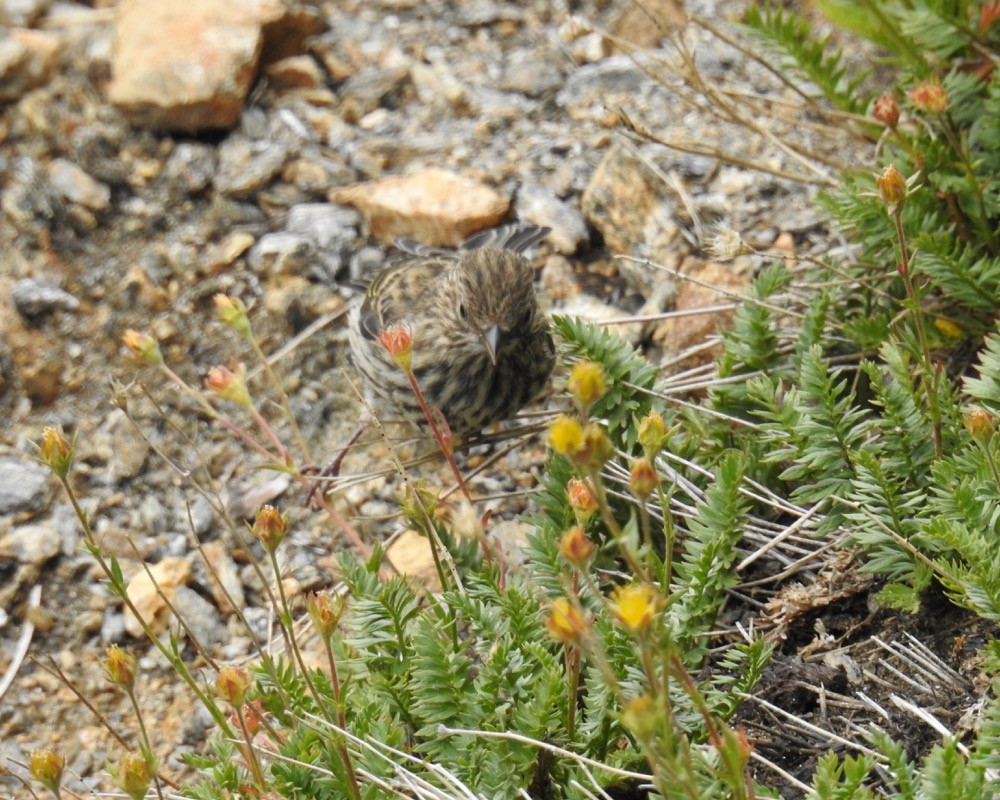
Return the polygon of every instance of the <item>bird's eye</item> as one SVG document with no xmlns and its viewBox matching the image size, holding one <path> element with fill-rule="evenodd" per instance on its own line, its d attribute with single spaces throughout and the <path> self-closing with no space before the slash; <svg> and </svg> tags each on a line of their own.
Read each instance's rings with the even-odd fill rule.
<svg viewBox="0 0 1000 800">
<path fill-rule="evenodd" d="M 461 304 L 459 307 L 459 312 L 460 316 L 463 320 L 467 320 L 467 311 L 465 305 Z"/>
</svg>

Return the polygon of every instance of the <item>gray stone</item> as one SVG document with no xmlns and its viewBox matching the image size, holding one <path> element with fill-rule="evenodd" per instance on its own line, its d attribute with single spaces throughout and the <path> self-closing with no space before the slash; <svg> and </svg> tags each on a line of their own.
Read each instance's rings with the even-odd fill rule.
<svg viewBox="0 0 1000 800">
<path fill-rule="evenodd" d="M 22 278 L 12 287 L 10 296 L 19 313 L 28 318 L 32 318 L 58 310 L 69 311 L 76 311 L 79 307 L 79 301 L 71 294 L 65 291 L 52 281 L 29 278 Z"/>
<path fill-rule="evenodd" d="M 230 136 L 218 149 L 220 154 L 218 172 L 214 181 L 215 189 L 224 194 L 236 197 L 244 197 L 263 188 L 279 173 L 289 157 L 289 149 L 283 144 L 261 140 L 253 141 L 238 135 Z"/>
<path fill-rule="evenodd" d="M 12 529 L 8 535 L 0 539 L 0 552 L 7 552 L 21 563 L 39 566 L 61 553 L 61 538 L 49 520 L 42 523 L 18 526 Z"/>
<path fill-rule="evenodd" d="M 254 270 L 271 274 L 303 274 L 316 257 L 317 251 L 312 241 L 305 235 L 282 231 L 263 235 L 249 251 L 249 264 Z"/>
<path fill-rule="evenodd" d="M 528 183 L 518 190 L 516 201 L 517 214 L 520 218 L 535 224 L 552 228 L 545 241 L 558 252 L 565 254 L 573 254 L 589 240 L 589 232 L 585 221 L 579 211 L 557 197 L 555 193 L 537 184 Z"/>
<path fill-rule="evenodd" d="M 0 515 L 27 512 L 38 512 L 44 509 L 48 503 L 49 471 L 47 467 L 32 461 L 9 456 L 0 458 Z"/>
</svg>

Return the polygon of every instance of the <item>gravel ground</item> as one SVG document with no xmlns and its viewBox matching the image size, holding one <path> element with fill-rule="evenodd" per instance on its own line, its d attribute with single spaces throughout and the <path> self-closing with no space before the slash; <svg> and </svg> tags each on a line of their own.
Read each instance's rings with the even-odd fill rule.
<svg viewBox="0 0 1000 800">
<path fill-rule="evenodd" d="M 296 593 L 331 584 L 338 551 L 351 546 L 329 515 L 306 510 L 301 486 L 251 469 L 260 459 L 160 373 L 137 368 L 120 344 L 128 328 L 154 333 L 177 379 L 198 388 L 213 365 L 246 362 L 254 390 L 266 385 L 250 348 L 213 319 L 212 296 L 222 292 L 246 301 L 265 353 L 282 353 L 276 363 L 312 462 L 321 463 L 346 437 L 360 414 L 345 357 L 343 314 L 359 283 L 382 265 L 395 233 L 453 241 L 485 222 L 520 216 L 554 229 L 537 256 L 541 287 L 550 310 L 601 319 L 720 303 L 718 293 L 674 280 L 672 269 L 738 293 L 757 264 L 746 256 L 720 266 L 702 248 L 714 225 L 730 225 L 756 246 L 817 253 L 836 244 L 806 200 L 824 174 L 805 173 L 809 184 L 724 164 L 696 148 L 716 145 L 776 171 L 802 173 L 803 167 L 766 137 L 811 136 L 797 118 L 782 119 L 787 92 L 743 55 L 694 25 L 686 31 L 702 75 L 715 87 L 756 92 L 775 103 L 760 137 L 721 123 L 659 61 L 633 60 L 578 20 L 653 49 L 663 40 L 630 2 L 461 2 L 353 1 L 306 6 L 290 25 L 299 49 L 267 55 L 229 128 L 178 134 L 147 110 L 128 105 L 115 68 L 124 42 L 144 42 L 108 1 L 96 6 L 0 1 L 13 35 L 0 42 L 0 62 L 15 63 L 0 115 L 0 662 L 17 665 L 18 642 L 29 627 L 34 634 L 0 705 L 0 761 L 18 776 L 31 750 L 51 746 L 65 755 L 74 790 L 107 789 L 104 763 L 121 752 L 112 737 L 43 664 L 60 668 L 125 737 L 136 733 L 126 700 L 102 679 L 100 661 L 107 644 L 118 643 L 139 653 L 148 726 L 166 772 L 183 777 L 177 756 L 203 743 L 211 726 L 155 650 L 133 635 L 121 605 L 103 586 L 66 498 L 32 455 L 43 425 L 56 425 L 78 440 L 73 482 L 101 542 L 131 577 L 153 563 L 177 578 L 176 602 L 217 659 L 239 659 L 251 653 L 251 639 L 211 582 L 193 542 L 200 541 L 259 637 L 267 636 L 271 621 L 253 559 L 229 521 L 267 501 L 295 510 L 295 532 L 287 553 L 287 574 Z M 544 450 L 536 440 L 487 463 L 490 448 L 475 449 L 464 464 L 487 466 L 472 482 L 513 541 Z M 667 369 L 706 361 L 703 342 L 727 317 L 724 311 L 676 320 L 615 325 Z M 391 475 L 350 482 L 332 503 L 368 543 L 397 533 L 398 482 Z M 465 207 L 425 214 L 442 187 L 439 168 L 468 183 Z M 687 144 L 688 152 L 639 143 L 620 132 L 622 113 L 663 139 Z M 688 8 L 724 27 L 739 14 L 741 2 L 701 0 Z M 416 208 L 381 206 L 376 182 L 404 174 L 409 182 L 388 192 L 417 197 Z M 350 458 L 344 472 L 360 475 L 385 462 L 379 442 L 369 442 Z M 285 441 L 295 441 L 274 402 L 262 408 Z M 0 793 L 27 796 L 17 779 L 0 775 Z M 137 74 L 154 49 L 142 45 L 128 69 Z M 655 260 L 665 271 L 614 258 L 621 254 Z M 646 4 L 669 25 L 672 3 Z M 449 480 L 437 465 L 423 468 L 432 481 Z M 537 407 L 555 409 L 563 401 L 551 393 Z M 252 431 L 253 422 L 233 413 L 234 422 Z M 844 146 L 817 139 L 815 148 Z"/>
</svg>

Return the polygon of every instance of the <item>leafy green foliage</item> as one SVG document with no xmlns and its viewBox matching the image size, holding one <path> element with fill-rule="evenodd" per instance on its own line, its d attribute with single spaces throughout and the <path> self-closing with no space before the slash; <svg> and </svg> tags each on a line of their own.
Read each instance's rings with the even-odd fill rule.
<svg viewBox="0 0 1000 800">
<path fill-rule="evenodd" d="M 859 99 L 858 87 L 864 82 L 865 75 L 850 75 L 847 69 L 841 64 L 842 56 L 830 47 L 830 36 L 818 41 L 812 37 L 810 27 L 803 18 L 775 6 L 764 6 L 752 4 L 747 7 L 743 21 L 749 30 L 757 34 L 766 45 L 782 52 L 786 57 L 783 67 L 797 70 L 820 89 L 823 95 L 837 106 L 852 113 L 863 113 L 864 105 Z"/>
<path fill-rule="evenodd" d="M 553 321 L 556 329 L 567 344 L 569 354 L 594 361 L 601 365 L 608 379 L 608 393 L 591 409 L 594 415 L 608 420 L 608 434 L 628 452 L 635 447 L 637 432 L 635 421 L 650 411 L 662 407 L 661 401 L 652 393 L 656 378 L 656 371 L 652 364 L 621 338 L 602 328 L 575 318 L 556 316 Z"/>
</svg>

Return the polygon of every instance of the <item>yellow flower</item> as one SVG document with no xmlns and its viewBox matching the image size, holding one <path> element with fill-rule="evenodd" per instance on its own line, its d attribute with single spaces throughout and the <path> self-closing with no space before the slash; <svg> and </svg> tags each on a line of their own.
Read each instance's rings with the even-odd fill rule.
<svg viewBox="0 0 1000 800">
<path fill-rule="evenodd" d="M 933 321 L 934 326 L 941 334 L 949 339 L 955 340 L 962 337 L 962 328 L 951 320 L 943 317 L 935 317 Z"/>
<path fill-rule="evenodd" d="M 564 598 L 559 598 L 551 603 L 548 616 L 545 621 L 546 628 L 552 637 L 562 642 L 575 642 L 581 639 L 589 627 L 589 622 L 586 616 L 579 606 Z"/>
<path fill-rule="evenodd" d="M 595 402 L 605 395 L 606 390 L 605 383 L 601 368 L 597 363 L 590 361 L 581 361 L 574 366 L 567 384 L 567 388 L 574 398 L 582 411 L 586 411 Z"/>
<path fill-rule="evenodd" d="M 550 445 L 555 452 L 564 455 L 574 455 L 583 447 L 583 429 L 577 420 L 564 415 L 557 418 L 551 425 L 549 431 L 549 439 Z"/>
<path fill-rule="evenodd" d="M 641 633 L 647 629 L 652 623 L 658 607 L 659 596 L 652 586 L 645 584 L 634 584 L 626 586 L 619 587 L 612 596 L 611 600 L 613 612 L 621 624 L 633 634 Z"/>
</svg>

